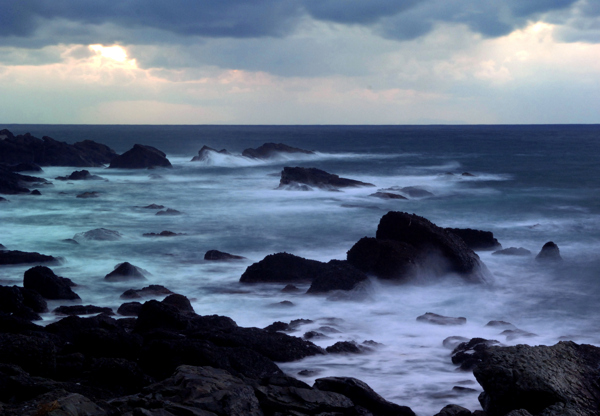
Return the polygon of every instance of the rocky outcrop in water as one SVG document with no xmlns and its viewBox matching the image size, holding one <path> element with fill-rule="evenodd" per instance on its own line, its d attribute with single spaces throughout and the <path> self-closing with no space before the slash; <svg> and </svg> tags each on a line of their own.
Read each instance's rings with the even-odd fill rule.
<svg viewBox="0 0 600 416">
<path fill-rule="evenodd" d="M 105 276 L 105 280 L 110 281 L 117 281 L 140 280 L 145 280 L 146 277 L 140 268 L 135 266 L 128 262 L 124 262 L 115 266 L 114 270 Z"/>
<path fill-rule="evenodd" d="M 0 194 L 8 194 L 8 195 L 29 193 L 31 191 L 26 187 L 30 184 L 41 184 L 46 183 L 46 180 L 42 178 L 24 175 L 12 171 L 0 164 Z"/>
<path fill-rule="evenodd" d="M 23 287 L 34 291 L 38 293 L 46 299 L 59 300 L 59 299 L 70 300 L 76 300 L 81 298 L 70 288 L 76 285 L 69 279 L 58 276 L 49 268 L 44 266 L 37 266 L 27 270 L 24 274 Z"/>
<path fill-rule="evenodd" d="M 193 161 L 206 161 L 210 160 L 211 153 L 215 153 L 227 155 L 231 155 L 232 154 L 225 149 L 217 150 L 212 148 L 205 145 L 199 150 L 199 151 L 197 156 L 195 156 L 190 160 Z"/>
<path fill-rule="evenodd" d="M 99 228 L 80 233 L 74 235 L 73 239 L 77 241 L 83 240 L 102 241 L 116 241 L 122 238 L 121 234 L 117 231 L 103 228 Z"/>
<path fill-rule="evenodd" d="M 62 166 L 85 167 L 99 167 L 109 163 L 118 154 L 107 146 L 88 140 L 71 144 L 58 141 L 46 136 L 40 139 L 28 134 L 15 136 L 9 131 L 5 129 L 0 131 L 0 163 L 12 165 L 23 163 L 34 163 L 40 166 Z"/>
<path fill-rule="evenodd" d="M 210 250 L 205 253 L 204 258 L 205 260 L 216 261 L 239 260 L 246 259 L 246 258 L 238 255 L 228 254 L 230 253 L 223 252 L 216 250 Z"/>
<path fill-rule="evenodd" d="M 502 248 L 501 244 L 497 240 L 490 231 L 484 231 L 467 228 L 445 228 L 445 230 L 454 234 L 461 238 L 471 250 L 498 250 Z"/>
<path fill-rule="evenodd" d="M 72 172 L 69 176 L 57 177 L 54 179 L 63 181 L 70 180 L 103 180 L 105 179 L 97 175 L 93 175 L 87 170 L 79 170 L 81 171 L 76 171 Z"/>
<path fill-rule="evenodd" d="M 35 252 L 25 252 L 14 250 L 8 250 L 2 249 L 0 252 L 0 265 L 28 264 L 53 263 L 57 263 L 58 259 L 52 256 L 42 254 Z"/>
<path fill-rule="evenodd" d="M 299 185 L 305 185 L 310 187 L 314 187 L 331 190 L 336 190 L 340 188 L 353 187 L 372 187 L 376 185 L 351 179 L 343 178 L 319 169 L 314 168 L 292 167 L 285 167 L 281 173 L 280 183 L 278 189 L 287 189 L 289 186 L 293 188 Z"/>
<path fill-rule="evenodd" d="M 257 159 L 267 159 L 275 157 L 280 154 L 302 154 L 311 155 L 315 154 L 315 152 L 293 147 L 280 143 L 266 143 L 255 149 L 251 148 L 246 149 L 242 152 L 242 156 Z"/>
<path fill-rule="evenodd" d="M 505 249 L 499 250 L 492 252 L 492 255 L 502 255 L 521 256 L 530 256 L 532 253 L 528 250 L 522 247 L 517 248 L 515 247 L 510 247 Z"/>
<path fill-rule="evenodd" d="M 560 251 L 558 247 L 555 243 L 550 241 L 550 242 L 545 243 L 541 250 L 536 257 L 536 261 L 543 262 L 559 262 L 563 260 L 560 254 Z"/>
<path fill-rule="evenodd" d="M 109 168 L 136 169 L 145 169 L 159 167 L 164 167 L 171 168 L 172 166 L 165 153 L 151 146 L 135 144 L 133 148 L 119 156 L 115 157 L 110 163 Z"/>
<path fill-rule="evenodd" d="M 347 258 L 348 262 L 364 272 L 383 278 L 402 281 L 409 280 L 417 274 L 424 274 L 428 276 L 442 276 L 448 274 L 458 274 L 469 282 L 477 283 L 486 282 L 489 278 L 487 269 L 473 250 L 469 248 L 462 239 L 422 217 L 404 212 L 390 212 L 381 218 L 375 238 L 366 237 L 360 240 L 348 251 Z"/>
</svg>

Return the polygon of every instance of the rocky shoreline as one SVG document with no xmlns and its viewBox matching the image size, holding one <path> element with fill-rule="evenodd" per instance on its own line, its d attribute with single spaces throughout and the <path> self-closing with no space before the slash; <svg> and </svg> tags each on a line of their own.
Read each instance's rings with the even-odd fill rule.
<svg viewBox="0 0 600 416">
<path fill-rule="evenodd" d="M 116 312 L 91 305 L 60 306 L 53 313 L 68 316 L 43 327 L 33 323 L 48 311 L 46 299 L 78 299 L 76 283 L 56 275 L 47 267 L 61 260 L 38 253 L 27 253 L 0 246 L 0 264 L 35 264 L 24 274 L 22 286 L 0 286 L 0 415 L 111 415 L 413 415 L 411 408 L 386 401 L 362 381 L 349 377 L 328 377 L 317 379 L 312 386 L 283 373 L 277 364 L 315 355 L 367 353 L 378 345 L 339 342 L 323 350 L 309 340 L 319 333 L 296 337 L 288 334 L 288 329 L 302 324 L 277 322 L 263 329 L 240 327 L 228 316 L 198 316 L 186 297 L 155 285 L 122 293 L 125 301 Z M 285 253 L 274 253 L 248 267 L 239 284 L 276 283 L 294 291 L 294 284 L 310 283 L 306 296 L 360 291 L 373 278 L 404 283 L 424 273 L 440 279 L 451 273 L 472 284 L 488 284 L 488 271 L 474 250 L 499 250 L 501 244 L 487 231 L 442 228 L 417 215 L 403 212 L 390 212 L 382 217 L 374 237 L 364 237 L 349 249 L 346 261 L 320 262 Z M 463 371 L 472 371 L 484 390 L 479 399 L 484 411 L 471 411 L 456 405 L 445 406 L 436 416 L 466 415 L 513 416 L 595 415 L 600 413 L 600 348 L 563 341 L 553 346 L 501 346 L 496 340 L 474 339 L 443 340 L 454 350 L 448 358 Z M 111 164 L 110 168 L 141 169 L 171 166 L 163 151 L 139 144 L 121 157 L 102 145 L 86 141 L 74 145 L 28 136 L 15 136 L 2 129 L 0 145 L 14 150 L 12 159 L 4 152 L 4 166 L 0 167 L 0 194 L 27 193 L 26 183 L 44 184 L 45 180 L 15 173 L 19 163 L 81 167 Z M 286 170 L 282 174 L 282 183 L 297 190 L 305 186 L 331 190 L 345 186 L 372 186 L 323 172 Z M 124 262 L 106 275 L 106 280 L 144 281 L 144 271 Z M 246 149 L 244 157 L 266 158 L 279 151 L 309 155 L 313 152 L 268 143 L 257 149 Z M 434 325 L 462 325 L 465 319 L 427 313 L 415 319 Z M 535 259 L 541 262 L 560 261 L 559 247 L 549 241 Z M 243 257 L 211 249 L 204 257 L 210 261 L 238 261 Z M 98 229 L 88 238 L 119 238 L 116 231 Z M 58 181 L 95 179 L 87 171 L 79 171 Z M 525 332 L 504 323 L 506 336 L 527 337 Z M 165 231 L 147 236 L 174 236 L 178 234 Z M 89 154 L 101 154 L 104 159 L 92 159 Z M 525 255 L 508 251 L 500 254 Z M 57 159 L 48 159 L 54 150 Z M 207 148 L 199 156 L 215 150 Z M 67 153 L 77 159 L 64 159 Z"/>
</svg>

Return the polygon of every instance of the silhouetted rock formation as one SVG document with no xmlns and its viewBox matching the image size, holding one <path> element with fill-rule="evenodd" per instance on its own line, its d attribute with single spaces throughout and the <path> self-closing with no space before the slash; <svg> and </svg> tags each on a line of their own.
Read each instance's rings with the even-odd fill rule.
<svg viewBox="0 0 600 416">
<path fill-rule="evenodd" d="M 303 185 L 312 186 L 325 189 L 335 190 L 346 187 L 372 187 L 376 185 L 346 178 L 342 178 L 337 175 L 329 173 L 319 169 L 313 168 L 291 167 L 284 167 L 280 180 L 279 189 L 286 189 L 286 187 L 293 187 L 299 184 Z"/>
<path fill-rule="evenodd" d="M 16 194 L 29 193 L 30 191 L 26 186 L 29 184 L 37 184 L 46 183 L 46 179 L 24 175 L 12 171 L 0 164 L 0 194 Z"/>
<path fill-rule="evenodd" d="M 553 242 L 547 242 L 542 248 L 536 257 L 536 260 L 542 262 L 554 262 L 563 260 L 560 254 L 560 251 L 557 245 Z"/>
<path fill-rule="evenodd" d="M 52 256 L 45 255 L 35 252 L 25 252 L 13 250 L 8 250 L 2 249 L 0 252 L 0 265 L 24 264 L 47 263 L 53 263 L 58 262 L 58 259 Z"/>
<path fill-rule="evenodd" d="M 245 257 L 234 255 L 216 250 L 210 250 L 205 253 L 204 260 L 217 261 L 238 260 L 242 259 L 246 259 Z"/>
<path fill-rule="evenodd" d="M 147 278 L 145 276 L 139 268 L 133 265 L 128 262 L 124 262 L 117 265 L 114 270 L 106 275 L 105 279 L 109 281 L 115 281 L 138 280 L 144 280 Z"/>
<path fill-rule="evenodd" d="M 226 155 L 230 155 L 232 154 L 225 149 L 217 150 L 212 148 L 205 145 L 199 150 L 199 151 L 197 156 L 195 156 L 190 160 L 193 161 L 206 161 L 210 160 L 210 155 L 212 152 Z"/>
<path fill-rule="evenodd" d="M 170 161 L 166 158 L 166 154 L 159 150 L 151 146 L 135 144 L 133 148 L 119 156 L 115 157 L 110 163 L 109 168 L 138 169 L 144 169 L 158 167 L 172 167 Z"/>
<path fill-rule="evenodd" d="M 72 172 L 69 176 L 58 177 L 54 179 L 59 180 L 64 180 L 62 181 L 71 180 L 103 180 L 105 179 L 101 177 L 96 175 L 92 175 L 88 170 L 79 170 L 81 171 L 76 171 Z"/>
<path fill-rule="evenodd" d="M 242 152 L 242 156 L 257 159 L 268 159 L 276 156 L 279 154 L 304 154 L 311 155 L 315 152 L 292 147 L 281 143 L 266 143 L 255 149 L 251 148 L 246 149 Z"/>
<path fill-rule="evenodd" d="M 71 300 L 81 299 L 71 288 L 76 285 L 69 279 L 55 275 L 53 271 L 49 268 L 44 266 L 37 266 L 28 270 L 24 273 L 23 288 L 30 289 L 38 293 L 46 299 L 56 300 L 60 299 Z"/>
<path fill-rule="evenodd" d="M 458 228 L 445 228 L 445 230 L 454 234 L 461 238 L 471 250 L 497 250 L 502 248 L 501 244 L 497 240 L 490 231 L 484 231 L 467 228 L 466 229 Z"/>
</svg>

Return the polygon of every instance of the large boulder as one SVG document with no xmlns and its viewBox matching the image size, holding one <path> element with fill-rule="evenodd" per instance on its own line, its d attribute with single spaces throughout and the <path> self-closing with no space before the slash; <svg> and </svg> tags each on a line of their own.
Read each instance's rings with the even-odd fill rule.
<svg viewBox="0 0 600 416">
<path fill-rule="evenodd" d="M 13 250 L 0 250 L 0 265 L 28 264 L 30 263 L 34 264 L 45 263 L 57 263 L 58 259 L 52 256 L 46 255 L 41 254 L 36 252 L 25 252 Z"/>
<path fill-rule="evenodd" d="M 376 241 L 362 239 L 348 252 L 348 261 L 363 271 L 384 277 L 405 280 L 416 270 L 428 276 L 442 276 L 448 274 L 457 274 L 468 282 L 479 283 L 489 281 L 489 272 L 477 255 L 466 244 L 461 238 L 432 223 L 425 218 L 412 214 L 391 211 L 382 217 L 378 226 L 376 237 Z M 383 243 L 390 240 L 400 244 Z M 395 276 L 394 269 L 399 270 Z"/>
<path fill-rule="evenodd" d="M 109 163 L 117 154 L 107 146 L 87 140 L 73 144 L 58 141 L 46 136 L 40 139 L 28 134 L 15 136 L 7 129 L 0 131 L 0 137 L 4 137 L 0 142 L 0 163 L 10 164 L 27 163 L 32 162 L 40 166 L 63 166 L 86 167 L 99 167 Z"/>
<path fill-rule="evenodd" d="M 550 242 L 545 243 L 541 250 L 536 257 L 536 261 L 543 262 L 555 262 L 563 260 L 560 254 L 560 251 L 558 247 L 554 242 L 550 241 Z"/>
<path fill-rule="evenodd" d="M 484 357 L 474 370 L 474 375 L 484 390 L 479 399 L 486 414 L 490 416 L 499 416 L 522 409 L 534 415 L 552 416 L 565 415 L 596 415 L 600 406 L 600 348 L 588 345 L 579 345 L 569 341 L 559 343 L 553 346 L 537 346 L 519 345 L 511 347 L 491 347 L 486 350 Z"/>
<path fill-rule="evenodd" d="M 46 299 L 56 300 L 60 299 L 71 300 L 81 299 L 71 288 L 74 284 L 71 280 L 55 275 L 53 271 L 49 268 L 44 266 L 37 266 L 27 270 L 24 274 L 24 279 L 23 284 L 24 288 L 33 290 Z"/>
<path fill-rule="evenodd" d="M 61 180 L 101 180 L 105 179 L 97 175 L 93 175 L 87 170 L 81 170 L 79 171 L 74 171 L 68 176 L 58 177 L 54 179 Z"/>
<path fill-rule="evenodd" d="M 315 154 L 315 152 L 293 147 L 280 143 L 266 143 L 255 149 L 251 148 L 246 149 L 242 152 L 242 156 L 257 159 L 267 159 L 275 157 L 282 154 L 303 154 L 310 155 Z"/>
<path fill-rule="evenodd" d="M 342 178 L 337 175 L 315 168 L 291 167 L 285 167 L 281 173 L 280 183 L 278 189 L 295 189 L 300 185 L 312 186 L 324 189 L 335 190 L 339 188 L 354 187 L 374 187 L 375 185 L 351 179 Z"/>
<path fill-rule="evenodd" d="M 128 262 L 124 262 L 115 266 L 114 270 L 105 276 L 105 280 L 110 281 L 117 281 L 140 280 L 145 280 L 146 278 L 142 271 L 139 267 L 135 266 Z"/>
<path fill-rule="evenodd" d="M 170 161 L 166 158 L 166 154 L 159 150 L 151 146 L 135 144 L 133 148 L 119 156 L 115 157 L 110 163 L 109 168 L 138 169 L 144 169 L 158 167 L 172 167 Z"/>
<path fill-rule="evenodd" d="M 445 230 L 454 234 L 461 238 L 471 250 L 498 250 L 502 248 L 501 244 L 497 240 L 490 231 L 484 231 L 467 228 L 445 228 Z"/>
</svg>

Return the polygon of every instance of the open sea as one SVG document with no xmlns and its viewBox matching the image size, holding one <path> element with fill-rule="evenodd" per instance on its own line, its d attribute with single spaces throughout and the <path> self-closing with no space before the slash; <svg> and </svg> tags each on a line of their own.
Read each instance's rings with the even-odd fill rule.
<svg viewBox="0 0 600 416">
<path fill-rule="evenodd" d="M 158 283 L 189 297 L 197 314 L 230 316 L 241 326 L 264 327 L 272 323 L 302 318 L 314 321 L 291 334 L 298 336 L 325 325 L 339 330 L 313 342 L 325 348 L 339 341 L 373 341 L 382 344 L 371 353 L 359 355 L 325 355 L 279 365 L 285 372 L 310 384 L 318 377 L 349 376 L 361 379 L 388 400 L 411 407 L 419 416 L 433 415 L 449 402 L 480 410 L 477 397 L 481 389 L 471 373 L 457 371 L 441 341 L 450 336 L 479 337 L 497 340 L 505 344 L 551 345 L 566 339 L 600 346 L 600 125 L 472 126 L 182 126 L 86 125 L 1 125 L 14 133 L 48 137 L 72 143 L 90 138 L 123 153 L 137 143 L 154 146 L 166 153 L 174 168 L 150 170 L 87 169 L 108 181 L 55 181 L 54 177 L 68 175 L 77 168 L 47 167 L 38 175 L 53 181 L 53 186 L 39 187 L 43 196 L 9 195 L 10 203 L 0 204 L 0 243 L 13 250 L 34 251 L 63 258 L 62 264 L 51 267 L 57 274 L 74 280 L 83 303 L 116 308 L 123 302 L 118 296 L 126 290 Z M 282 293 L 283 284 L 242 285 L 238 280 L 248 266 L 272 253 L 285 252 L 316 260 L 344 259 L 351 246 L 364 236 L 374 236 L 380 218 L 389 211 L 416 213 L 443 227 L 471 228 L 492 231 L 503 247 L 524 247 L 532 252 L 531 256 L 498 256 L 485 251 L 477 252 L 495 278 L 487 285 L 469 285 L 451 278 L 434 281 L 427 278 L 400 286 L 373 279 L 366 296 L 335 297 Z M 276 190 L 283 166 L 315 167 L 340 176 L 376 184 L 377 188 L 355 188 L 341 192 Z M 250 160 L 239 155 L 245 148 L 255 148 L 268 141 L 316 151 L 316 155 L 289 156 L 269 161 Z M 108 283 L 103 277 L 124 260 L 149 271 L 148 282 Z M 384 200 L 369 196 L 379 188 L 418 186 L 432 193 L 433 197 L 404 200 Z M 122 233 L 122 240 L 63 242 L 78 233 L 102 227 Z M 464 326 L 437 326 L 415 321 L 416 317 L 427 312 L 468 319 Z M 540 264 L 533 259 L 548 240 L 558 244 L 564 262 L 551 265 Z M 499 329 L 484 326 L 491 320 L 504 320 L 534 335 L 510 340 Z M 1 285 L 21 285 L 26 266 L 5 266 L 0 269 Z M 242 256 L 248 260 L 215 263 L 202 259 L 211 248 Z M 230 151 L 234 156 L 218 155 L 205 162 L 190 162 L 203 145 Z M 182 211 L 181 216 L 155 216 L 156 210 L 142 209 L 151 203 Z M 168 238 L 142 237 L 143 233 L 158 233 L 165 230 L 186 234 Z M 100 198 L 82 199 L 75 196 L 85 191 L 99 192 Z M 45 314 L 43 325 L 57 319 L 52 313 Z M 301 370 L 312 370 L 311 376 L 297 375 Z M 51 301 L 51 309 L 67 302 Z M 291 307 L 278 305 L 285 300 L 293 302 Z M 473 389 L 456 391 L 454 385 Z"/>
</svg>

